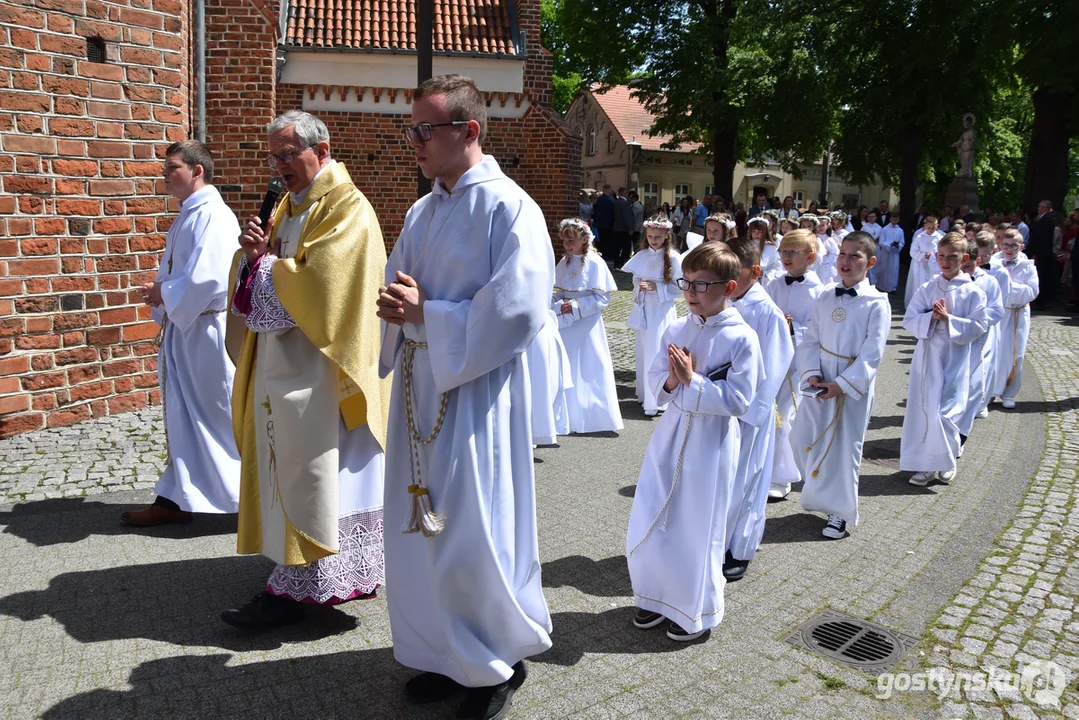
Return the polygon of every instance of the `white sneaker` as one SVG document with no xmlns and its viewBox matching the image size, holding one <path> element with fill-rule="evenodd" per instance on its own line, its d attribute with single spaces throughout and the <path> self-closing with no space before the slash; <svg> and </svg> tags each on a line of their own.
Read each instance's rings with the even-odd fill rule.
<svg viewBox="0 0 1079 720">
<path fill-rule="evenodd" d="M 938 479 L 942 482 L 946 484 L 950 483 L 955 477 L 957 473 L 957 468 L 953 468 L 945 471 L 940 471 L 937 473 Z"/>
<path fill-rule="evenodd" d="M 933 474 L 932 472 L 916 472 L 909 480 L 910 484 L 921 487 L 925 487 Z"/>
<path fill-rule="evenodd" d="M 984 419 L 989 417 L 989 412 L 987 407 L 980 410 L 975 416 L 980 419 Z"/>
<path fill-rule="evenodd" d="M 1017 406 L 1014 398 L 1004 397 L 1002 399 L 1002 406 L 1006 409 L 1013 409 Z"/>
<path fill-rule="evenodd" d="M 785 498 L 789 493 L 791 489 L 791 483 L 787 483 L 782 485 L 774 484 L 771 485 L 768 492 L 768 498 L 777 500 Z"/>
</svg>

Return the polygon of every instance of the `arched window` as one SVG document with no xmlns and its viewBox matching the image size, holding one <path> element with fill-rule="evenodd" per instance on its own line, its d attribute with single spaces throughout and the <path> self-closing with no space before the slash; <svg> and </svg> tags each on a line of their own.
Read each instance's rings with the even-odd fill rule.
<svg viewBox="0 0 1079 720">
<path fill-rule="evenodd" d="M 609 131 L 607 134 L 607 151 L 610 155 L 614 152 L 615 148 L 615 140 L 613 132 Z"/>
<path fill-rule="evenodd" d="M 588 129 L 587 136 L 587 147 L 586 154 L 591 156 L 596 154 L 596 149 L 597 135 L 595 126 L 591 125 Z"/>
</svg>

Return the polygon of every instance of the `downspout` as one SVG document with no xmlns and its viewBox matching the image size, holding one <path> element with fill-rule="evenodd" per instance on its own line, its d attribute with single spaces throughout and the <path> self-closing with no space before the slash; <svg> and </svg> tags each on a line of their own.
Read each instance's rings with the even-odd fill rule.
<svg viewBox="0 0 1079 720">
<path fill-rule="evenodd" d="M 205 144 L 206 139 L 206 37 L 205 14 L 205 0 L 196 0 L 196 51 L 195 55 L 197 84 L 196 115 L 196 138 Z"/>
</svg>

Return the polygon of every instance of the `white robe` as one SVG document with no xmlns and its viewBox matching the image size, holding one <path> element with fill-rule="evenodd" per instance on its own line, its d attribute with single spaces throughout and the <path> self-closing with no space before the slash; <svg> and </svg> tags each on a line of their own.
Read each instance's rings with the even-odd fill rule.
<svg viewBox="0 0 1079 720">
<path fill-rule="evenodd" d="M 1000 283 L 1005 313 L 1000 325 L 1000 335 L 996 363 L 996 373 L 992 395 L 998 395 L 1014 399 L 1017 395 L 1022 383 L 1023 362 L 1029 334 L 1031 313 L 1029 305 L 1039 295 L 1039 279 L 1034 261 L 1020 258 L 1013 267 L 1006 266 L 1003 259 L 993 258 L 993 273 Z"/>
<path fill-rule="evenodd" d="M 645 413 L 653 414 L 666 408 L 657 403 L 654 393 L 647 381 L 647 374 L 655 357 L 660 351 L 660 340 L 670 324 L 677 319 L 676 300 L 681 294 L 675 281 L 681 277 L 681 259 L 677 253 L 669 251 L 671 266 L 671 282 L 665 282 L 663 278 L 663 252 L 646 248 L 637 252 L 622 269 L 633 275 L 633 302 L 640 307 L 645 323 L 644 329 L 635 329 L 636 397 L 643 405 Z M 643 292 L 638 289 L 641 280 L 652 280 L 656 285 L 656 290 Z"/>
<path fill-rule="evenodd" d="M 881 226 L 876 223 L 864 223 L 860 230 L 870 235 L 873 239 L 876 245 L 876 252 L 878 259 L 878 263 L 868 270 L 868 277 L 871 284 L 878 287 L 879 281 L 879 274 L 881 267 L 879 259 L 880 257 L 880 243 L 879 241 L 882 230 Z"/>
<path fill-rule="evenodd" d="M 949 282 L 940 274 L 918 289 L 907 308 L 903 323 L 904 328 L 919 340 L 912 362 L 901 440 L 900 469 L 904 471 L 946 471 L 954 468 L 960 453 L 959 421 L 967 405 L 970 381 L 971 343 L 985 333 L 988 326 L 985 295 L 966 273 L 960 273 Z M 933 320 L 933 304 L 943 298 L 950 318 L 946 323 Z"/>
<path fill-rule="evenodd" d="M 810 376 L 819 376 L 823 382 L 838 382 L 843 392 L 832 399 L 801 398 L 791 440 L 800 471 L 805 480 L 800 500 L 803 509 L 838 516 L 854 527 L 858 522 L 858 487 L 863 444 L 872 409 L 876 375 L 881 362 L 890 328 L 890 306 L 886 297 L 865 279 L 855 287 L 856 297 L 835 295 L 836 284 L 825 286 L 814 306 L 811 322 L 796 352 L 799 371 L 799 388 L 805 387 Z"/>
<path fill-rule="evenodd" d="M 561 336 L 570 362 L 573 386 L 567 393 L 570 432 L 585 433 L 622 430 L 623 426 L 618 401 L 612 360 L 601 313 L 610 302 L 610 293 L 617 289 L 614 278 L 601 257 L 593 251 L 583 256 L 563 256 L 555 270 L 555 285 L 551 308 L 558 316 Z M 570 302 L 573 308 L 572 313 L 560 314 L 563 302 Z"/>
<path fill-rule="evenodd" d="M 778 249 L 782 236 L 778 236 L 775 244 L 769 243 L 765 243 L 764 247 L 761 253 L 760 267 L 762 272 L 760 283 L 763 285 L 775 278 L 780 276 L 785 273 Z"/>
<path fill-rule="evenodd" d="M 839 247 L 832 237 L 824 235 L 817 235 L 819 251 L 811 268 L 817 275 L 823 284 L 828 284 L 836 281 L 838 277 L 836 266 L 838 258 Z"/>
<path fill-rule="evenodd" d="M 970 436 L 977 413 L 986 408 L 991 397 L 990 391 L 993 386 L 996 372 L 996 349 L 999 342 L 999 324 L 1005 313 L 999 281 L 995 275 L 978 266 L 972 276 L 973 280 L 986 296 L 986 317 L 988 324 L 988 330 L 973 343 L 971 353 L 970 383 L 967 406 L 959 422 L 960 435 Z"/>
<path fill-rule="evenodd" d="M 531 428 L 531 388 L 525 351 L 546 322 L 553 279 L 553 253 L 542 212 L 533 200 L 501 171 L 493 157 L 486 157 L 466 172 L 449 193 L 438 179 L 432 192 L 412 205 L 386 267 L 388 281 L 400 270 L 413 276 L 425 293 L 424 324 L 385 325 L 380 374 L 394 373 L 388 434 L 385 504 L 385 541 L 388 605 L 395 659 L 408 667 L 443 674 L 468 687 L 492 686 L 511 678 L 514 663 L 550 648 L 551 619 L 542 590 L 537 535 Z M 405 340 L 428 345 L 414 348 L 411 384 L 417 433 L 426 440 L 437 421 L 443 392 L 448 395 L 440 434 L 429 444 L 416 443 L 418 466 L 435 512 L 445 515 L 445 529 L 436 536 L 403 533 L 412 505 L 407 487 L 412 483 L 402 364 Z"/>
<path fill-rule="evenodd" d="M 889 224 L 881 229 L 878 239 L 878 259 L 875 268 L 877 272 L 877 279 L 876 286 L 878 290 L 888 293 L 893 292 L 897 289 L 900 266 L 901 251 L 905 244 L 905 235 L 901 226 Z"/>
<path fill-rule="evenodd" d="M 657 357 L 648 375 L 658 397 L 672 405 L 657 424 L 648 445 L 638 481 L 628 527 L 626 552 L 636 606 L 662 614 L 691 633 L 718 625 L 724 613 L 722 565 L 726 548 L 727 512 L 737 469 L 740 429 L 736 418 L 748 411 L 763 367 L 758 341 L 736 310 L 730 308 L 704 321 L 696 314 L 676 321 L 662 339 L 665 347 L 672 343 L 689 348 L 696 369 L 690 387 L 678 384 L 670 394 L 662 388 L 668 377 L 668 356 Z M 732 363 L 725 380 L 709 381 L 706 376 L 727 363 Z"/>
<path fill-rule="evenodd" d="M 551 445 L 557 443 L 557 435 L 569 435 L 568 409 L 566 391 L 573 386 L 568 357 L 559 332 L 555 315 L 551 311 L 547 320 L 526 353 L 532 391 L 532 436 L 534 445 Z"/>
<path fill-rule="evenodd" d="M 183 202 L 179 214 L 168 231 L 162 263 L 154 280 L 161 284 L 162 305 L 153 308 L 152 317 L 166 327 L 158 355 L 159 378 L 164 409 L 168 463 L 155 488 L 156 494 L 172 501 L 185 511 L 205 513 L 237 513 L 241 465 L 231 425 L 231 394 L 235 368 L 225 349 L 226 310 L 229 274 L 240 228 L 235 216 L 213 186 L 205 186 Z"/>
<path fill-rule="evenodd" d="M 754 391 L 754 398 L 749 410 L 740 417 L 741 439 L 738 468 L 728 513 L 728 549 L 736 560 L 752 561 L 764 534 L 765 514 L 772 475 L 779 418 L 776 400 L 794 356 L 794 347 L 786 318 L 761 285 L 755 283 L 740 300 L 736 300 L 733 304 L 756 335 L 761 349 L 764 367 Z"/>
<path fill-rule="evenodd" d="M 904 299 L 905 306 L 910 304 L 912 298 L 917 290 L 932 278 L 940 273 L 940 269 L 936 259 L 937 244 L 943 238 L 943 234 L 938 230 L 932 234 L 927 234 L 922 229 L 915 233 L 911 244 L 910 253 L 912 260 L 908 273 Z M 925 257 L 928 252 L 929 258 Z"/>
<path fill-rule="evenodd" d="M 791 435 L 798 408 L 803 401 L 800 391 L 800 382 L 796 355 L 791 358 L 784 382 L 779 387 L 776 399 L 780 424 L 776 431 L 775 447 L 770 484 L 780 486 L 800 482 L 802 478 L 791 442 Z M 811 320 L 816 302 L 824 287 L 814 272 L 808 269 L 800 282 L 787 283 L 784 276 L 774 279 L 765 288 L 782 313 L 791 317 L 793 329 L 792 341 L 795 352 L 802 342 Z"/>
</svg>

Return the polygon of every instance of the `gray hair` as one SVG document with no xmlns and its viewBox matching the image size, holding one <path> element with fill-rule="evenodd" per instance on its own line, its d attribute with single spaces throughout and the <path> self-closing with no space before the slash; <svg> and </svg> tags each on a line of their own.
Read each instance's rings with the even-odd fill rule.
<svg viewBox="0 0 1079 720">
<path fill-rule="evenodd" d="M 297 136 L 304 147 L 312 147 L 321 142 L 328 142 L 330 138 L 327 126 L 318 118 L 306 112 L 299 110 L 291 110 L 279 116 L 266 127 L 267 134 L 278 132 L 294 125 Z"/>
</svg>

